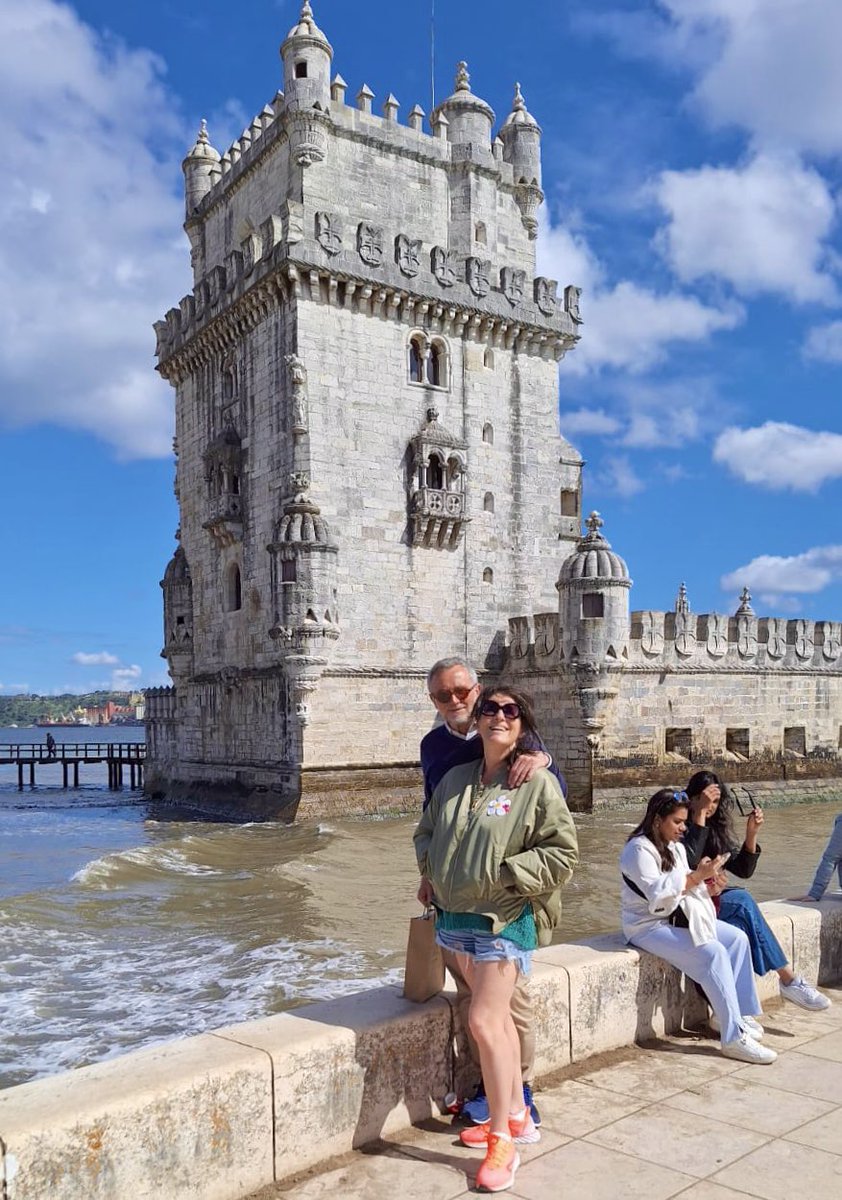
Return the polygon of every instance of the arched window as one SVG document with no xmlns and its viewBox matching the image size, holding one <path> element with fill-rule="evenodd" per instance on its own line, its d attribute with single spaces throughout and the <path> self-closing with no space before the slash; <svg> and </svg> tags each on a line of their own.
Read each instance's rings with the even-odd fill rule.
<svg viewBox="0 0 842 1200">
<path fill-rule="evenodd" d="M 240 479 L 239 474 L 233 473 L 231 477 L 231 494 L 236 495 L 240 495 Z"/>
<path fill-rule="evenodd" d="M 492 513 L 495 511 L 495 501 L 493 493 L 488 492 L 484 494 L 483 505 L 483 510 Z"/>
<path fill-rule="evenodd" d="M 225 607 L 228 612 L 239 611 L 242 607 L 242 584 L 240 568 L 236 562 L 229 566 L 226 574 L 225 593 Z"/>
<path fill-rule="evenodd" d="M 429 457 L 427 467 L 427 487 L 433 489 L 442 490 L 444 486 L 444 474 L 442 460 L 436 455 L 432 453 Z"/>
<path fill-rule="evenodd" d="M 492 348 L 486 348 L 484 352 L 483 363 L 484 367 L 488 369 L 494 369 L 494 354 Z"/>
<path fill-rule="evenodd" d="M 485 222 L 480 221 L 476 223 L 475 230 L 475 241 L 480 244 L 485 245 L 487 242 L 487 234 Z"/>
<path fill-rule="evenodd" d="M 487 422 L 483 425 L 482 434 L 482 442 L 493 446 L 494 443 L 494 431 L 492 423 Z"/>
<path fill-rule="evenodd" d="M 440 344 L 435 342 L 431 345 L 427 363 L 427 380 L 430 385 L 435 386 L 444 386 L 443 352 Z"/>
<path fill-rule="evenodd" d="M 417 383 L 423 383 L 424 379 L 424 372 L 423 368 L 424 356 L 422 343 L 420 338 L 412 338 L 409 345 L 409 376 L 410 382 Z"/>
<path fill-rule="evenodd" d="M 483 577 L 482 575 L 483 582 L 489 584 L 493 583 L 493 570 L 487 567 L 483 571 Z"/>
<path fill-rule="evenodd" d="M 447 466 L 447 484 L 448 490 L 460 490 L 461 484 L 461 478 L 464 470 L 463 465 L 459 458 L 454 455 L 448 459 Z"/>
</svg>

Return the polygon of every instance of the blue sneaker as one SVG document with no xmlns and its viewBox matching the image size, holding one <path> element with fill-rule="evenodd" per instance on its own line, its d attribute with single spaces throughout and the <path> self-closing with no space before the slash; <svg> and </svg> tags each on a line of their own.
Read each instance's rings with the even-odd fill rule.
<svg viewBox="0 0 842 1200">
<path fill-rule="evenodd" d="M 463 1103 L 460 1116 L 474 1124 L 479 1125 L 488 1122 L 490 1118 L 489 1104 L 482 1081 L 480 1081 L 473 1098 Z"/>
<path fill-rule="evenodd" d="M 538 1128 L 541 1124 L 541 1118 L 538 1110 L 534 1102 L 531 1086 L 525 1083 L 523 1087 L 524 1104 L 529 1110 L 535 1127 Z"/>
</svg>

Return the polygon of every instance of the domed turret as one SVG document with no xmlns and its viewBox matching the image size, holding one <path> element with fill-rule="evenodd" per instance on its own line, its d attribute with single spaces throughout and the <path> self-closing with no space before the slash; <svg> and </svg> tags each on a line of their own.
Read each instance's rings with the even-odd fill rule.
<svg viewBox="0 0 842 1200">
<path fill-rule="evenodd" d="M 193 610 L 192 581 L 187 558 L 183 548 L 179 545 L 167 566 L 161 583 L 164 603 L 164 646 L 160 653 L 168 662 L 171 677 L 176 682 L 193 668 Z"/>
<path fill-rule="evenodd" d="M 524 225 L 533 240 L 537 235 L 537 210 L 544 198 L 541 188 L 541 128 L 527 109 L 518 82 L 515 87 L 513 108 L 500 130 L 499 137 L 503 144 L 503 160 L 512 164 L 516 194 L 516 200 L 521 212 Z"/>
<path fill-rule="evenodd" d="M 586 523 L 589 532 L 580 539 L 575 550 L 562 563 L 558 583 L 563 653 L 567 661 L 585 660 L 598 665 L 607 660 L 624 658 L 627 654 L 630 629 L 628 594 L 631 582 L 625 561 L 615 553 L 600 531 L 604 523 L 597 512 L 592 512 Z"/>
<path fill-rule="evenodd" d="M 298 21 L 289 32 L 280 49 L 284 72 L 285 108 L 289 111 L 319 107 L 325 111 L 329 109 L 331 97 L 330 79 L 333 50 L 325 35 L 316 24 L 311 4 L 305 0 Z"/>
<path fill-rule="evenodd" d="M 187 218 L 191 216 L 211 189 L 220 172 L 220 156 L 209 140 L 206 121 L 202 119 L 197 141 L 183 161 L 182 167 L 185 177 L 185 205 Z"/>
<path fill-rule="evenodd" d="M 455 144 L 472 145 L 491 153 L 491 134 L 495 117 L 493 111 L 485 101 L 471 92 L 467 63 L 463 62 L 458 63 L 454 93 L 434 110 L 430 122 L 434 127 L 442 114 L 447 120 L 448 141 Z"/>
<path fill-rule="evenodd" d="M 338 548 L 331 538 L 329 527 L 318 507 L 307 495 L 310 484 L 306 474 L 299 473 L 292 475 L 293 496 L 285 503 L 282 514 L 275 528 L 273 542 L 267 547 L 272 561 L 273 624 L 268 635 L 281 646 L 285 655 L 313 654 L 316 645 L 322 647 L 339 636 L 336 602 L 336 560 Z"/>
</svg>

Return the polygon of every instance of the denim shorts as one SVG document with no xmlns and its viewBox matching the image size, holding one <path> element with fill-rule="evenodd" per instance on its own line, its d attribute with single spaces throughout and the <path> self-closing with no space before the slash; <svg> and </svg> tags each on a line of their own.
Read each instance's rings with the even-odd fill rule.
<svg viewBox="0 0 842 1200">
<path fill-rule="evenodd" d="M 509 961 L 514 962 L 521 975 L 528 976 L 531 970 L 532 951 L 522 949 L 509 939 L 490 933 L 468 930 L 449 931 L 436 929 L 436 942 L 445 949 L 453 953 L 464 954 L 478 962 Z"/>
</svg>

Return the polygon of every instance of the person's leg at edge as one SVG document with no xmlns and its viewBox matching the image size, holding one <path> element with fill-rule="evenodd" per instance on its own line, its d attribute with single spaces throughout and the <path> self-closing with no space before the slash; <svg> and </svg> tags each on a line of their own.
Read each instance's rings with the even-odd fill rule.
<svg viewBox="0 0 842 1200">
<path fill-rule="evenodd" d="M 737 1040 L 741 1033 L 740 1019 L 742 1012 L 728 951 L 720 941 L 713 941 L 694 947 L 688 929 L 667 925 L 660 925 L 635 935 L 633 944 L 666 961 L 702 986 L 720 1023 L 722 1044 Z M 748 942 L 744 934 L 732 927 L 727 927 L 734 940 L 741 939 L 746 959 L 750 965 Z"/>
<path fill-rule="evenodd" d="M 510 1004 L 518 972 L 515 964 L 509 960 L 478 962 L 460 954 L 460 965 L 471 989 L 470 1026 L 479 1051 L 483 1079 L 489 1102 L 490 1128 L 492 1132 L 508 1132 L 510 1114 L 521 1112 L 523 1105 L 520 1045 L 511 1015 Z"/>
<path fill-rule="evenodd" d="M 811 899 L 817 901 L 822 898 L 832 878 L 835 868 L 837 871 L 840 888 L 842 888 L 842 813 L 835 818 L 830 838 L 824 850 L 808 894 Z"/>
</svg>

